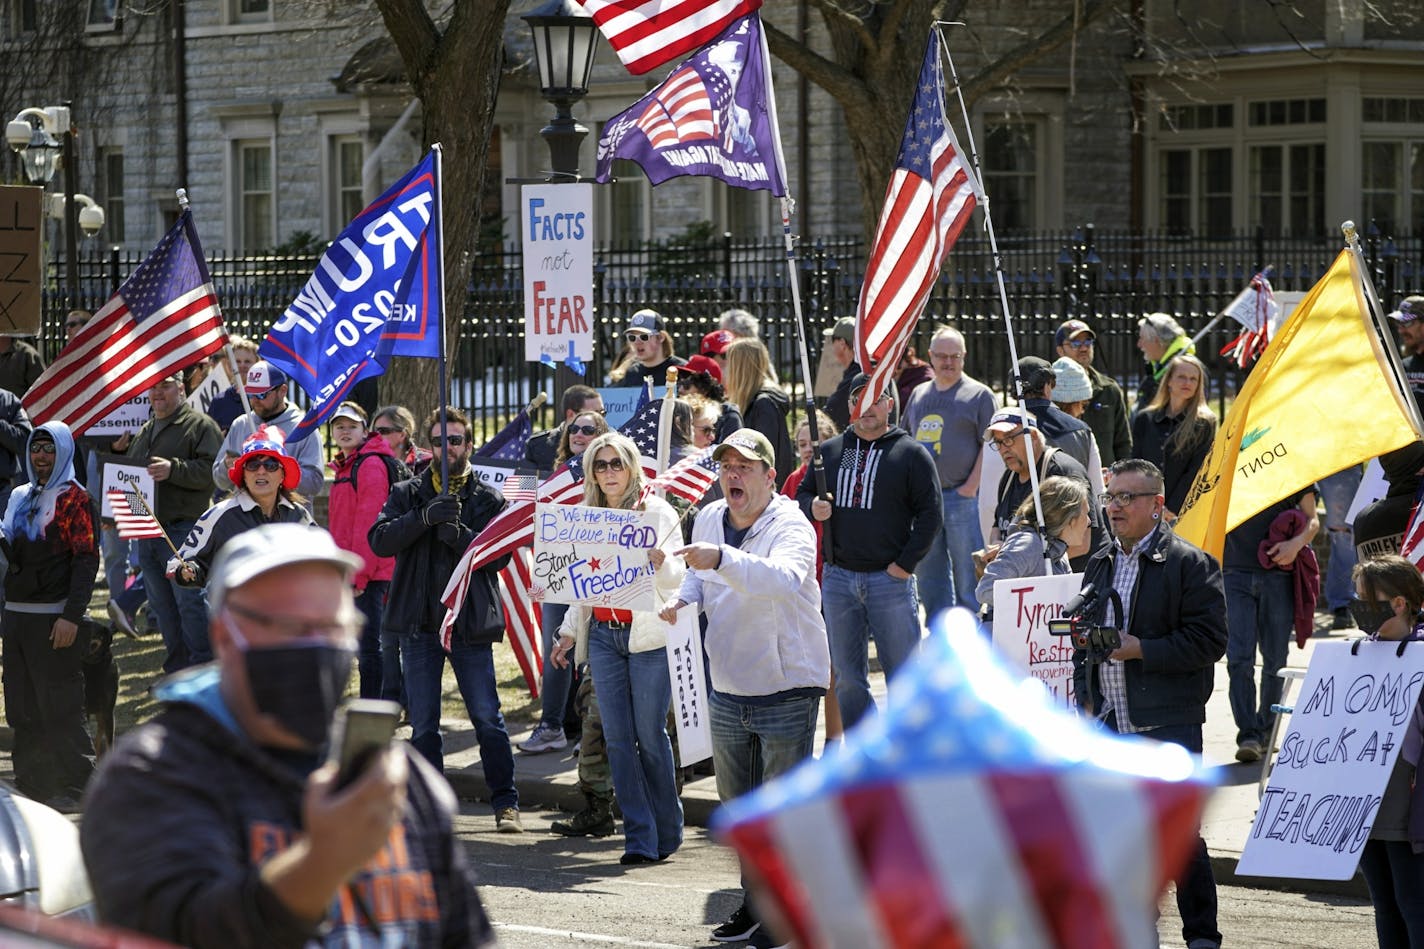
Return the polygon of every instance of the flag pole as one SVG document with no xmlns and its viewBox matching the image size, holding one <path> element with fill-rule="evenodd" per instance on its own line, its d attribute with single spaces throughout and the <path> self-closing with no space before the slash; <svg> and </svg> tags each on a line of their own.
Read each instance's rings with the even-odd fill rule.
<svg viewBox="0 0 1424 949">
<path fill-rule="evenodd" d="M 443 231 L 443 197 L 442 178 L 443 148 L 440 142 L 430 145 L 434 155 L 434 170 L 433 189 L 435 197 L 435 210 L 434 225 L 439 236 L 439 265 L 437 269 L 439 285 L 436 299 L 440 301 L 438 377 L 439 401 L 439 422 L 442 433 L 446 431 L 448 415 L 445 297 L 446 280 L 445 269 L 445 245 Z M 449 470 L 448 455 L 443 449 L 439 452 L 441 481 L 441 494 L 449 494 Z"/>
<path fill-rule="evenodd" d="M 228 333 L 223 319 L 219 302 L 215 293 L 213 307 L 217 311 L 219 324 L 223 326 L 224 346 L 224 353 L 229 366 L 236 367 Z M 244 414 L 251 413 L 251 408 L 242 379 L 234 379 L 234 386 L 238 393 L 243 407 Z M 176 195 L 181 214 L 190 211 L 190 202 L 186 188 L 177 188 Z M 204 277 L 206 282 L 211 283 L 210 275 L 206 274 L 206 261 L 202 261 L 205 270 Z M 187 226 L 191 228 L 191 220 Z"/>
<path fill-rule="evenodd" d="M 940 48 L 948 65 L 955 92 L 965 124 L 974 185 L 984 217 L 985 228 L 989 240 L 993 265 L 1010 354 L 1014 394 L 1018 401 L 1026 451 L 1031 492 L 1034 503 L 1038 532 L 1044 540 L 1045 565 L 1049 564 L 1048 547 L 1037 468 L 1024 400 L 1023 383 L 1018 371 L 1019 360 L 1006 288 L 1002 261 L 993 224 L 989 199 L 983 190 L 980 160 L 961 84 L 942 27 L 946 25 L 965 25 L 956 21 L 937 21 L 934 27 L 940 38 Z M 946 130 L 956 149 L 960 148 L 951 124 L 946 121 Z"/>
<path fill-rule="evenodd" d="M 1358 236 L 1354 221 L 1346 221 L 1341 224 L 1341 230 L 1349 250 L 1357 266 L 1369 317 L 1388 360 L 1397 394 L 1405 409 L 1407 417 L 1417 433 L 1424 439 L 1424 421 L 1421 417 L 1418 405 L 1409 386 L 1399 353 L 1393 343 L 1393 337 L 1385 322 L 1384 309 L 1373 284 Z"/>
</svg>

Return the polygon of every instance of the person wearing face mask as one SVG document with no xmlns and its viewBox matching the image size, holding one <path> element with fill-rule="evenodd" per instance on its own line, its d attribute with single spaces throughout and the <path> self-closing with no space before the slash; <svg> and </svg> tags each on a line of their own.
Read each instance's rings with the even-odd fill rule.
<svg viewBox="0 0 1424 949">
<path fill-rule="evenodd" d="M 89 494 L 79 485 L 74 472 L 74 441 L 66 424 L 49 421 L 30 434 L 26 446 L 26 472 L 31 480 L 13 491 L 0 524 L 8 567 L 4 583 L 6 598 L 3 617 L 3 684 L 6 720 L 13 730 L 13 762 L 16 786 L 28 796 L 62 811 L 73 811 L 93 768 L 93 748 L 84 723 L 84 685 L 80 662 L 88 642 L 80 632 L 98 567 L 97 512 Z"/>
<path fill-rule="evenodd" d="M 210 580 L 211 638 L 218 662 L 167 681 L 155 693 L 164 706 L 153 720 L 127 733 L 104 759 L 89 791 L 80 842 L 101 920 L 189 947 L 486 946 L 495 940 L 451 824 L 457 803 L 448 785 L 408 744 L 396 743 L 373 757 L 351 784 L 337 788 L 335 766 L 322 760 L 331 720 L 350 677 L 360 622 L 349 582 L 361 559 L 339 548 L 326 531 L 291 524 L 268 524 L 237 536 L 218 553 Z"/>
<path fill-rule="evenodd" d="M 1417 700 L 1401 743 L 1401 749 L 1379 805 L 1359 863 L 1374 906 L 1377 937 L 1381 949 L 1424 946 L 1424 788 L 1416 773 L 1424 743 L 1424 708 Z M 1388 555 L 1358 563 L 1353 572 L 1356 595 L 1348 607 L 1358 627 L 1374 641 L 1424 640 L 1424 579 L 1416 566 L 1400 556 Z"/>
</svg>

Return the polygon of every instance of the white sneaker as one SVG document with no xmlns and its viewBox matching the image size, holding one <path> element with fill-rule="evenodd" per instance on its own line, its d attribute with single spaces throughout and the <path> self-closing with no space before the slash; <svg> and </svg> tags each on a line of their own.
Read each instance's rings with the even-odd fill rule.
<svg viewBox="0 0 1424 949">
<path fill-rule="evenodd" d="M 539 753 L 564 749 L 568 744 L 561 727 L 549 727 L 541 723 L 527 740 L 518 745 L 519 749 L 526 753 Z"/>
</svg>

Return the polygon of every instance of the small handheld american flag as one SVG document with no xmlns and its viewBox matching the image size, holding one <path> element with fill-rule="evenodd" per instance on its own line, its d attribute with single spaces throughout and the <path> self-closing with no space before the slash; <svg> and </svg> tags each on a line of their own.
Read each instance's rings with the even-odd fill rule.
<svg viewBox="0 0 1424 949">
<path fill-rule="evenodd" d="M 107 495 L 120 539 L 145 539 L 167 537 L 152 513 L 143 496 L 136 491 L 126 492 L 114 489 L 109 489 Z"/>
</svg>

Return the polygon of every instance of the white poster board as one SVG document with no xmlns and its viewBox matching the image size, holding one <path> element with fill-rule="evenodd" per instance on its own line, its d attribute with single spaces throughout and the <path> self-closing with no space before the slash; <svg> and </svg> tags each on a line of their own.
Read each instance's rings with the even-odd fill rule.
<svg viewBox="0 0 1424 949">
<path fill-rule="evenodd" d="M 102 465 L 101 516 L 107 518 L 113 518 L 113 511 L 107 495 L 110 490 L 117 490 L 127 493 L 135 491 L 142 495 L 152 511 L 154 503 L 154 482 L 145 465 L 116 455 L 103 455 L 100 460 Z M 140 510 L 134 514 L 142 514 Z"/>
<path fill-rule="evenodd" d="M 470 461 L 470 465 L 479 480 L 489 486 L 502 492 L 505 480 L 521 468 L 532 469 L 531 465 L 496 459 L 473 457 Z"/>
<path fill-rule="evenodd" d="M 1344 881 L 1353 877 L 1424 681 L 1424 644 L 1410 643 L 1399 656 L 1397 643 L 1360 642 L 1354 655 L 1351 642 L 1329 642 L 1316 645 L 1257 814 L 1236 870 L 1239 875 Z"/>
<path fill-rule="evenodd" d="M 617 430 L 632 417 L 640 396 L 641 388 L 634 386 L 628 387 L 604 387 L 596 389 L 603 401 L 605 408 L 604 417 L 611 429 Z M 653 400 L 662 400 L 666 392 L 666 385 L 655 385 L 653 391 Z"/>
<path fill-rule="evenodd" d="M 697 609 L 685 608 L 678 612 L 677 623 L 668 626 L 666 651 L 672 691 L 672 708 L 676 726 L 681 764 L 685 767 L 710 757 L 712 753 L 706 679 Z"/>
<path fill-rule="evenodd" d="M 85 437 L 104 437 L 117 438 L 127 433 L 136 433 L 149 419 L 151 413 L 148 394 L 146 390 L 124 403 L 107 416 L 95 422 L 87 429 L 79 434 Z"/>
<path fill-rule="evenodd" d="M 1377 458 L 1369 461 L 1366 465 L 1358 488 L 1346 516 L 1346 522 L 1352 525 L 1360 511 L 1369 505 L 1385 497 L 1388 491 L 1389 485 L 1385 478 L 1382 466 Z"/>
<path fill-rule="evenodd" d="M 640 511 L 538 502 L 535 513 L 533 574 L 530 597 L 537 602 L 572 603 L 651 612 L 658 608 L 648 551 L 659 543 L 653 515 Z"/>
<path fill-rule="evenodd" d="M 1048 621 L 1060 617 L 1062 605 L 1079 593 L 1082 585 L 1081 573 L 999 580 L 993 586 L 993 643 L 1012 668 L 1043 683 L 1054 697 L 1055 703 L 1065 709 L 1074 709 L 1073 680 L 1073 648 L 1070 637 L 1054 636 L 1049 632 Z"/>
<path fill-rule="evenodd" d="M 521 207 L 525 320 L 526 360 L 538 362 L 543 356 L 562 363 L 572 357 L 582 360 L 592 359 L 593 281 L 592 185 L 588 183 L 524 185 L 521 189 Z"/>
<path fill-rule="evenodd" d="M 187 397 L 187 403 L 199 413 L 206 414 L 212 402 L 232 385 L 231 381 L 225 369 L 221 363 L 216 363 L 201 384 Z"/>
</svg>

